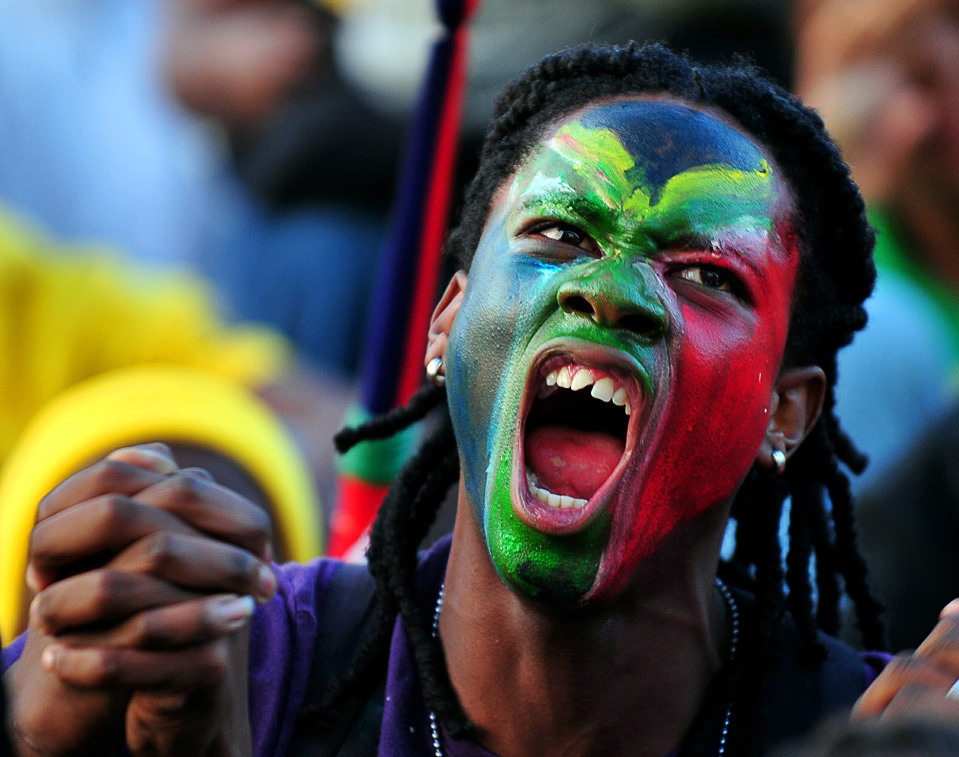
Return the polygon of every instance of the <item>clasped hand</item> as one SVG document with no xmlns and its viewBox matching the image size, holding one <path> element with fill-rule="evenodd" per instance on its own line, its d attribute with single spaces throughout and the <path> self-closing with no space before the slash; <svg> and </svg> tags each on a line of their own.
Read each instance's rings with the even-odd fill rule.
<svg viewBox="0 0 959 757">
<path fill-rule="evenodd" d="M 248 625 L 255 603 L 268 601 L 276 591 L 276 579 L 269 565 L 271 532 L 268 514 L 248 500 L 219 485 L 202 469 L 178 469 L 167 446 L 155 444 L 121 449 L 62 483 L 41 501 L 31 539 L 27 579 L 36 595 L 31 605 L 28 634 L 23 654 L 8 672 L 14 741 L 22 755 L 111 754 L 125 745 L 134 755 L 230 755 L 250 753 L 246 690 Z"/>
</svg>

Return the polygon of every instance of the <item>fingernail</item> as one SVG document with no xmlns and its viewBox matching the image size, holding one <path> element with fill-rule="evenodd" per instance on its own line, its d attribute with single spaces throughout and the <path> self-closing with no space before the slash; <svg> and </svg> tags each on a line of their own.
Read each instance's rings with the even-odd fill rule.
<svg viewBox="0 0 959 757">
<path fill-rule="evenodd" d="M 114 451 L 107 455 L 107 459 L 115 460 L 151 470 L 164 475 L 176 472 L 177 466 L 170 458 L 154 450 L 143 447 L 126 447 Z"/>
<path fill-rule="evenodd" d="M 25 581 L 29 589 L 35 593 L 38 593 L 42 590 L 40 578 L 36 569 L 31 562 L 27 567 L 25 574 Z"/>
<path fill-rule="evenodd" d="M 229 630 L 236 630 L 243 626 L 252 615 L 255 605 L 253 598 L 249 595 L 240 597 L 236 595 L 227 595 L 211 603 L 209 610 L 210 616 L 215 624 Z"/>
<path fill-rule="evenodd" d="M 959 599 L 954 599 L 944 607 L 940 614 L 940 618 L 951 617 L 959 617 Z"/>
<path fill-rule="evenodd" d="M 267 565 L 261 565 L 258 572 L 257 579 L 257 599 L 260 603 L 264 603 L 270 600 L 276 592 L 277 585 L 275 576 L 271 568 Z"/>
<path fill-rule="evenodd" d="M 41 664 L 48 671 L 53 672 L 56 666 L 57 659 L 60 653 L 60 649 L 58 645 L 53 644 L 46 647 L 43 651 L 41 657 Z"/>
<path fill-rule="evenodd" d="M 40 596 L 39 594 L 30 601 L 28 612 L 28 617 L 31 622 L 35 623 L 40 630 L 45 631 L 39 615 L 38 609 Z"/>
</svg>

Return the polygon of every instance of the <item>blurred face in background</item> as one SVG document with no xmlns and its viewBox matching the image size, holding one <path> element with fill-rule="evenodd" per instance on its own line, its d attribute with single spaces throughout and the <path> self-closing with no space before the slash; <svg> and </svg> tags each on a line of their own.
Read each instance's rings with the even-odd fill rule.
<svg viewBox="0 0 959 757">
<path fill-rule="evenodd" d="M 838 141 L 868 202 L 896 204 L 906 195 L 934 198 L 936 202 L 959 203 L 959 0 L 810 0 L 800 4 L 797 19 L 797 92 L 822 114 L 827 126 Z"/>
</svg>

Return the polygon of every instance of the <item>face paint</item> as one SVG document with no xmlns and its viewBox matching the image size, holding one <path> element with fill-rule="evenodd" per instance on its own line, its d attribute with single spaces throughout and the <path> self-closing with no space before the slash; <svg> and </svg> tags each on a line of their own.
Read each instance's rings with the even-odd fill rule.
<svg viewBox="0 0 959 757">
<path fill-rule="evenodd" d="M 454 324 L 447 355 L 448 395 L 463 464 L 464 486 L 499 574 L 512 588 L 549 601 L 579 603 L 602 599 L 620 591 L 638 566 L 680 522 L 728 501 L 752 465 L 767 426 L 769 405 L 785 342 L 798 257 L 792 235 L 785 234 L 787 210 L 771 166 L 751 139 L 713 116 L 675 103 L 626 99 L 593 107 L 561 123 L 531 154 L 496 197 L 472 265 L 465 297 Z"/>
</svg>

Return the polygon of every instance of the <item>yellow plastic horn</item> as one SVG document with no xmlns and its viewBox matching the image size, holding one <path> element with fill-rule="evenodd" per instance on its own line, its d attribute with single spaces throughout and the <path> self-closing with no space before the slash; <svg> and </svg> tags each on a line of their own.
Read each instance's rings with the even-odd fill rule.
<svg viewBox="0 0 959 757">
<path fill-rule="evenodd" d="M 73 386 L 45 406 L 34 418 L 19 439 L 0 472 L 0 635 L 8 642 L 25 628 L 25 575 L 29 538 L 39 500 L 65 478 L 116 448 L 149 441 L 180 442 L 212 449 L 237 462 L 257 483 L 270 503 L 280 544 L 289 558 L 304 562 L 322 553 L 323 546 L 322 520 L 312 475 L 295 443 L 273 412 L 244 386 L 208 372 L 171 365 L 146 365 L 111 371 Z"/>
</svg>

